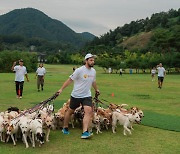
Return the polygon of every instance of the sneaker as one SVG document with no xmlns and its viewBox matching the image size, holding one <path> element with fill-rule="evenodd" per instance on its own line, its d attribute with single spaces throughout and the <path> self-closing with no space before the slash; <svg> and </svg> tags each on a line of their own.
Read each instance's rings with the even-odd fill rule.
<svg viewBox="0 0 180 154">
<path fill-rule="evenodd" d="M 19 99 L 19 95 L 15 96 Z"/>
<path fill-rule="evenodd" d="M 63 128 L 62 131 L 63 134 L 70 134 L 70 131 L 69 133 L 68 128 Z"/>
<path fill-rule="evenodd" d="M 87 131 L 83 133 L 82 132 L 81 139 L 86 139 L 90 138 L 93 134 L 94 133 L 90 133 Z"/>
<path fill-rule="evenodd" d="M 18 97 L 21 99 L 22 99 L 22 96 Z"/>
</svg>

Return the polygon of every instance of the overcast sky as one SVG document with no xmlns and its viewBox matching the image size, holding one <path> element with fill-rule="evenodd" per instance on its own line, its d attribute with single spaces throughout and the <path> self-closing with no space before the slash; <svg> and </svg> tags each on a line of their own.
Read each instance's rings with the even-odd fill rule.
<svg viewBox="0 0 180 154">
<path fill-rule="evenodd" d="M 46 14 L 50 17 L 61 21 L 76 32 L 89 32 L 95 35 L 99 36 L 107 32 L 111 29 L 112 30 L 119 26 L 123 26 L 125 23 L 129 23 L 131 21 L 139 19 L 143 19 L 147 17 L 150 17 L 153 13 L 157 13 L 163 11 L 167 11 L 172 8 L 177 10 L 180 6 L 180 0 L 0 0 L 0 15 L 4 14 L 15 9 L 30 7 L 40 10 Z"/>
</svg>

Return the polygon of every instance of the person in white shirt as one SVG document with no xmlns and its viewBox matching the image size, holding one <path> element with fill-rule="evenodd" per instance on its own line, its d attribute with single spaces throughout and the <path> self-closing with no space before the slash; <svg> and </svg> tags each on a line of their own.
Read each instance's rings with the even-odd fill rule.
<svg viewBox="0 0 180 154">
<path fill-rule="evenodd" d="M 120 73 L 118 74 L 122 76 L 122 71 L 123 73 L 122 68 L 120 68 Z"/>
<path fill-rule="evenodd" d="M 65 81 L 61 88 L 60 88 L 58 92 L 59 94 L 69 85 L 73 82 L 74 82 L 74 86 L 73 90 L 71 94 L 70 104 L 70 108 L 68 110 L 65 115 L 64 124 L 62 131 L 65 134 L 69 134 L 68 125 L 71 115 L 74 113 L 75 109 L 81 105 L 83 106 L 85 114 L 84 113 L 83 124 L 83 132 L 81 136 L 82 140 L 83 139 L 91 137 L 92 133 L 88 132 L 88 126 L 90 122 L 93 112 L 92 105 L 93 107 L 92 100 L 91 91 L 91 87 L 93 87 L 97 95 L 98 93 L 99 95 L 99 91 L 96 84 L 96 72 L 94 68 L 93 69 L 94 64 L 94 60 L 95 56 L 91 54 L 87 54 L 85 57 L 85 65 L 84 65 L 79 68 L 77 68 L 69 78 L 67 81 Z"/>
<path fill-rule="evenodd" d="M 42 63 L 40 63 L 39 66 L 36 71 L 37 83 L 38 93 L 40 90 L 40 86 L 41 84 L 41 89 L 43 92 L 44 82 L 44 77 L 46 73 L 46 69 L 44 68 Z"/>
<path fill-rule="evenodd" d="M 23 91 L 24 79 L 24 74 L 26 77 L 28 83 L 29 81 L 26 68 L 27 67 L 23 66 L 23 61 L 21 58 L 19 61 L 19 65 L 16 65 L 16 62 L 14 62 L 12 67 L 11 70 L 15 72 L 15 80 L 16 90 L 17 98 L 20 98 L 21 100 Z"/>
<path fill-rule="evenodd" d="M 162 68 L 162 63 L 158 64 L 160 65 L 157 65 L 158 75 L 158 88 L 160 88 L 161 90 L 163 82 L 164 78 L 164 77 L 166 74 L 166 70 L 165 70 L 163 66 Z"/>
<path fill-rule="evenodd" d="M 155 81 L 155 77 L 154 79 L 156 72 L 156 68 L 154 66 L 151 71 L 152 81 Z"/>
<path fill-rule="evenodd" d="M 108 70 L 109 74 L 111 74 L 112 73 L 112 69 L 110 67 Z"/>
</svg>

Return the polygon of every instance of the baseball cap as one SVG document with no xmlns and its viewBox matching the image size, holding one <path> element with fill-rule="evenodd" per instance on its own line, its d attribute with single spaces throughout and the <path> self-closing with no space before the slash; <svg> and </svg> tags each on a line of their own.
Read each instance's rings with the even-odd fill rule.
<svg viewBox="0 0 180 154">
<path fill-rule="evenodd" d="M 89 53 L 87 55 L 86 53 L 85 60 L 89 58 L 96 57 L 96 55 L 91 55 L 93 54 Z"/>
<path fill-rule="evenodd" d="M 20 59 L 19 62 L 23 62 L 23 59 Z"/>
</svg>

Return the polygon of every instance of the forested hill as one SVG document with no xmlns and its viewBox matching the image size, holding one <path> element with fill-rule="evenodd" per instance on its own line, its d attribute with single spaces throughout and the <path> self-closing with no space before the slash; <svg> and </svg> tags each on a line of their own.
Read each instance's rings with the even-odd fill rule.
<svg viewBox="0 0 180 154">
<path fill-rule="evenodd" d="M 167 12 L 162 12 L 153 14 L 150 18 L 142 19 L 130 22 L 129 24 L 125 24 L 125 25 L 121 27 L 117 27 L 114 31 L 111 30 L 105 34 L 100 37 L 96 37 L 91 43 L 87 45 L 85 49 L 95 51 L 98 53 L 102 53 L 105 51 L 111 53 L 111 54 L 116 53 L 122 53 L 126 50 L 129 50 L 131 52 L 141 52 L 139 53 L 154 52 L 178 52 L 180 48 L 180 9 L 176 10 L 171 9 Z"/>
<path fill-rule="evenodd" d="M 27 8 L 23 9 L 17 9 L 10 12 L 6 14 L 0 16 L 0 35 L 6 35 L 4 36 L 11 35 L 16 35 L 21 36 L 27 38 L 40 38 L 45 40 L 57 42 L 68 43 L 79 47 L 83 45 L 88 41 L 91 41 L 95 36 L 89 33 L 77 33 L 75 32 L 60 21 L 51 18 L 47 16 L 47 15 L 40 11 L 32 8 Z"/>
</svg>

